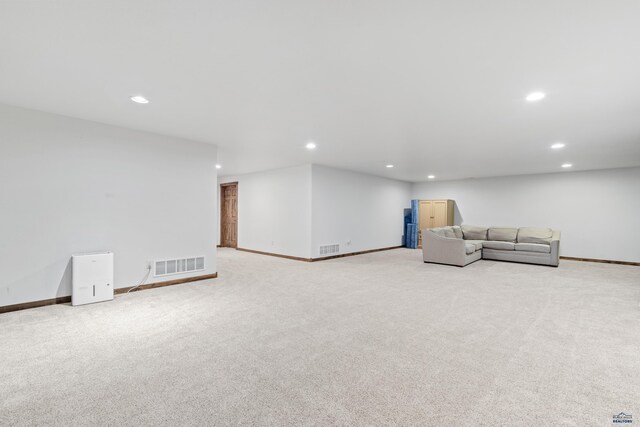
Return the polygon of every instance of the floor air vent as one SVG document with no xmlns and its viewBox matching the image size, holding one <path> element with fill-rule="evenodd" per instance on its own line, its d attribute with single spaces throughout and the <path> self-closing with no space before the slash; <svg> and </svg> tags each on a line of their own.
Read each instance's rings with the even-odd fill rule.
<svg viewBox="0 0 640 427">
<path fill-rule="evenodd" d="M 173 259 L 169 260 L 155 261 L 154 266 L 154 276 L 165 276 L 174 274 L 185 273 L 204 270 L 205 266 L 204 257 L 192 257 L 194 258 Z"/>
<path fill-rule="evenodd" d="M 328 255 L 335 254 L 339 253 L 339 244 L 335 244 L 331 245 L 324 245 L 320 246 L 320 255 Z"/>
</svg>

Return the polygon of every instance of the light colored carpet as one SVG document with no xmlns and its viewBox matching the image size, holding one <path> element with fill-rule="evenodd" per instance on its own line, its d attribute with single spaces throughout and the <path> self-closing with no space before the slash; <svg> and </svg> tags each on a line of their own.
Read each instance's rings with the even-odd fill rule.
<svg viewBox="0 0 640 427">
<path fill-rule="evenodd" d="M 80 307 L 61 305 L 0 315 L 0 425 L 274 425 L 581 426 L 612 426 L 612 415 L 624 411 L 640 420 L 640 267 L 562 261 L 560 268 L 482 261 L 463 268 L 423 264 L 419 251 L 401 249 L 316 263 L 305 263 L 227 250 L 219 250 L 219 279 L 140 292 L 118 297 L 112 302 Z"/>
</svg>

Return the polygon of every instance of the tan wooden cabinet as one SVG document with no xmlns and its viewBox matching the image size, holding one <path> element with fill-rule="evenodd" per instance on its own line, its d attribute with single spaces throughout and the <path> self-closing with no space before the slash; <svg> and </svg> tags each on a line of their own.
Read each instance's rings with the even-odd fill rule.
<svg viewBox="0 0 640 427">
<path fill-rule="evenodd" d="M 454 225 L 454 200 L 419 200 L 419 229 L 418 233 L 419 239 L 418 243 L 421 248 L 422 245 L 422 240 L 421 231 L 424 229 L 441 227 Z"/>
</svg>

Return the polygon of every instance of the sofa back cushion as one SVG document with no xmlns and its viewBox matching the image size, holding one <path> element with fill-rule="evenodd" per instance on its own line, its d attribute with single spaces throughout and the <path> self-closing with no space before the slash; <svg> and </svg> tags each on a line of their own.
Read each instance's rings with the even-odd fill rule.
<svg viewBox="0 0 640 427">
<path fill-rule="evenodd" d="M 453 238 L 457 238 L 457 237 L 452 227 L 440 227 L 438 228 L 434 228 L 430 229 L 430 231 L 442 237 Z"/>
<path fill-rule="evenodd" d="M 433 233 L 439 236 L 444 237 L 445 237 L 444 230 L 441 228 L 432 228 L 428 230 L 428 231 Z"/>
<path fill-rule="evenodd" d="M 461 227 L 464 239 L 467 240 L 487 240 L 487 228 L 474 226 L 462 225 Z"/>
<path fill-rule="evenodd" d="M 518 229 L 517 243 L 529 243 L 546 244 L 550 244 L 553 234 L 553 230 L 549 228 L 522 227 Z"/>
<path fill-rule="evenodd" d="M 451 227 L 454 232 L 455 236 L 459 239 L 463 239 L 463 233 L 460 226 L 453 226 Z"/>
<path fill-rule="evenodd" d="M 452 227 L 445 227 L 443 228 L 445 236 L 445 237 L 450 238 L 455 238 L 457 237 Z"/>
<path fill-rule="evenodd" d="M 514 243 L 517 241 L 518 229 L 516 228 L 496 227 L 492 227 L 488 229 L 488 240 L 493 241 L 499 241 L 510 242 Z"/>
</svg>

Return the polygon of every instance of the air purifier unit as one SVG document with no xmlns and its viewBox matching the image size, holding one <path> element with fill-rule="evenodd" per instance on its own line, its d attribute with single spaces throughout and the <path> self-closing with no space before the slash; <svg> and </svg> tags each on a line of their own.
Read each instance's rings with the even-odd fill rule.
<svg viewBox="0 0 640 427">
<path fill-rule="evenodd" d="M 72 256 L 72 305 L 74 306 L 105 301 L 113 300 L 114 296 L 114 256 L 112 252 L 78 254 Z"/>
</svg>

